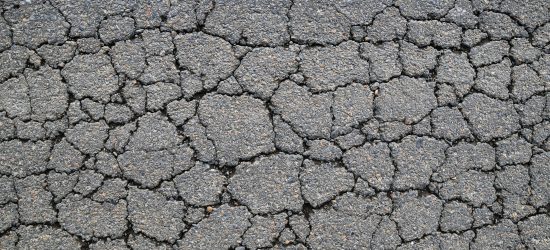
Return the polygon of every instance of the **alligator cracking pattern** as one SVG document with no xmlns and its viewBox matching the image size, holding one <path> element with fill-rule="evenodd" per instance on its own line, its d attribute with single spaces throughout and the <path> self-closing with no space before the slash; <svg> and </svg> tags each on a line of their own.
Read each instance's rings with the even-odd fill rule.
<svg viewBox="0 0 550 250">
<path fill-rule="evenodd" d="M 433 249 L 550 249 L 550 1 L 544 0 L 204 0 L 2 0 L 0 7 L 0 249 Z"/>
</svg>

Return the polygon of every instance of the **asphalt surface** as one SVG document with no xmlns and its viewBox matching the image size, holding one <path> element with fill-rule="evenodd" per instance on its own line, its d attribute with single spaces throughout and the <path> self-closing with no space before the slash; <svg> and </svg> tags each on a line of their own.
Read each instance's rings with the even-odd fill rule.
<svg viewBox="0 0 550 250">
<path fill-rule="evenodd" d="M 0 249 L 477 249 L 550 249 L 550 1 L 544 0 L 293 0 L 197 1 L 160 0 L 2 0 L 0 20 Z"/>
</svg>

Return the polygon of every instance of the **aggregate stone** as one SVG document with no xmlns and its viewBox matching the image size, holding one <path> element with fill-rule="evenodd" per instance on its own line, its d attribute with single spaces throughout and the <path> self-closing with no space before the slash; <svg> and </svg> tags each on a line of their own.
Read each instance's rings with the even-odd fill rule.
<svg viewBox="0 0 550 250">
<path fill-rule="evenodd" d="M 458 0 L 454 2 L 454 7 L 445 15 L 445 19 L 449 20 L 458 25 L 463 27 L 470 28 L 474 28 L 477 23 L 479 18 L 474 14 L 474 9 L 470 0 Z"/>
<path fill-rule="evenodd" d="M 136 27 L 140 29 L 145 28 L 151 28 L 160 26 L 163 18 L 161 17 L 166 17 L 170 9 L 170 2 L 162 1 L 154 1 L 138 0 L 134 2 L 135 6 L 132 13 L 136 23 Z"/>
<path fill-rule="evenodd" d="M 117 240 L 102 240 L 92 244 L 89 246 L 91 250 L 127 250 L 129 249 L 123 239 L 119 239 Z"/>
<path fill-rule="evenodd" d="M 189 229 L 184 235 L 182 239 L 178 241 L 176 249 L 225 249 L 238 246 L 241 241 L 241 237 L 252 224 L 248 221 L 252 216 L 244 206 L 229 207 L 226 203 L 213 211 L 211 215 Z"/>
<path fill-rule="evenodd" d="M 370 248 L 370 242 L 371 236 L 374 232 L 376 227 L 380 221 L 380 216 L 374 215 L 364 218 L 339 213 L 333 210 L 318 210 L 312 214 L 310 219 L 311 227 L 311 232 L 307 238 L 307 242 L 313 249 L 345 249 L 357 247 L 366 249 Z"/>
<path fill-rule="evenodd" d="M 174 38 L 174 43 L 176 47 L 177 53 L 176 57 L 179 63 L 180 67 L 184 67 L 194 73 L 201 75 L 207 86 L 210 85 L 216 86 L 219 81 L 229 77 L 234 70 L 238 65 L 238 60 L 235 56 L 230 43 L 218 37 L 211 36 L 203 33 L 189 33 L 191 34 L 179 35 Z"/>
<path fill-rule="evenodd" d="M 81 106 L 82 110 L 86 112 L 93 120 L 98 120 L 104 117 L 104 105 L 102 104 L 89 99 L 90 98 L 85 99 L 81 101 Z"/>
<path fill-rule="evenodd" d="M 240 43 L 255 46 L 261 45 L 268 46 L 280 46 L 290 41 L 289 26 L 285 24 L 289 22 L 288 15 L 289 9 L 292 3 L 287 0 L 274 2 L 266 1 L 248 1 L 237 2 L 223 1 L 217 3 L 207 17 L 204 26 L 207 32 L 223 37 L 231 43 Z"/>
<path fill-rule="evenodd" d="M 105 109 L 104 113 L 105 119 L 107 123 L 114 123 L 123 124 L 129 122 L 133 117 L 133 113 L 129 107 L 125 105 L 121 104 L 116 104 L 110 103 L 106 105 L 105 104 Z"/>
<path fill-rule="evenodd" d="M 58 173 L 54 171 L 50 171 L 47 177 L 47 187 L 49 191 L 53 194 L 55 203 L 59 201 L 72 192 L 74 187 L 78 181 L 79 175 L 77 172 L 71 174 L 63 173 Z"/>
<path fill-rule="evenodd" d="M 290 153 L 302 153 L 304 150 L 303 139 L 293 131 L 291 126 L 280 118 L 280 116 L 273 116 L 273 122 L 275 137 L 274 139 L 275 147 L 279 150 Z"/>
<path fill-rule="evenodd" d="M 534 249 L 542 249 L 550 247 L 550 243 L 548 240 L 550 236 L 550 232 L 547 226 L 550 221 L 550 217 L 546 214 L 539 214 L 541 215 L 536 215 L 518 223 L 518 228 L 522 240 L 529 248 Z"/>
<path fill-rule="evenodd" d="M 9 26 L 4 18 L 0 18 L 0 51 L 6 50 L 7 49 L 11 46 L 12 42 L 12 32 Z"/>
<path fill-rule="evenodd" d="M 156 113 L 149 113 L 139 118 L 137 125 L 137 130 L 133 133 L 128 142 L 127 149 L 134 150 L 154 151 L 172 148 L 181 143 L 181 139 L 176 130 L 176 126 L 169 122 L 166 116 L 156 111 Z"/>
<path fill-rule="evenodd" d="M 160 243 L 154 240 L 140 234 L 133 235 L 133 234 L 128 237 L 127 245 L 128 244 L 132 249 L 139 250 L 152 250 L 150 249 L 159 250 L 166 250 L 173 249 L 172 247 L 167 244 L 163 243 Z"/>
<path fill-rule="evenodd" d="M 246 91 L 263 99 L 267 99 L 273 95 L 273 91 L 278 87 L 278 83 L 288 78 L 290 74 L 294 73 L 298 67 L 297 56 L 293 51 L 287 49 L 277 48 L 259 48 L 247 53 L 234 73 L 239 85 Z"/>
<path fill-rule="evenodd" d="M 98 203 L 88 198 L 84 198 L 79 195 L 73 194 L 68 196 L 56 205 L 58 212 L 58 220 L 62 227 L 70 233 L 81 237 L 89 241 L 93 237 L 107 237 L 114 238 L 121 237 L 127 228 L 127 219 L 128 213 L 126 201 L 122 200 L 116 203 Z"/>
<path fill-rule="evenodd" d="M 406 33 L 407 29 L 407 20 L 401 16 L 399 10 L 393 7 L 388 7 L 382 12 L 376 15 L 372 24 L 367 27 L 367 40 L 370 40 L 374 42 L 387 41 L 391 41 L 395 39 L 403 37 Z"/>
<path fill-rule="evenodd" d="M 399 190 L 414 189 L 421 189 L 429 185 L 431 174 L 444 162 L 445 156 L 444 152 L 448 146 L 445 142 L 439 141 L 432 138 L 426 137 L 407 136 L 399 143 L 390 143 L 391 154 L 395 162 L 397 171 L 395 173 L 393 187 Z"/>
<path fill-rule="evenodd" d="M 111 94 L 113 94 L 118 90 L 119 86 L 118 78 L 112 65 L 109 56 L 102 54 L 91 54 L 87 55 L 78 55 L 64 67 L 61 73 L 68 83 L 68 89 L 77 99 L 81 99 L 85 97 L 90 97 L 98 101 L 107 102 Z"/>
<path fill-rule="evenodd" d="M 472 47 L 478 44 L 484 39 L 488 37 L 487 33 L 484 32 L 478 29 L 468 29 L 463 33 L 462 38 L 462 44 L 467 47 Z"/>
<path fill-rule="evenodd" d="M 182 159 L 177 155 L 183 152 L 179 150 L 172 151 L 168 150 L 151 151 L 131 150 L 119 155 L 117 159 L 123 174 L 123 176 L 138 183 L 144 187 L 150 188 L 158 186 L 161 180 L 166 180 L 182 170 L 189 169 L 190 162 L 186 159 Z"/>
<path fill-rule="evenodd" d="M 311 140 L 307 142 L 307 150 L 302 155 L 309 157 L 310 159 L 324 161 L 333 161 L 338 159 L 342 157 L 342 150 L 331 142 L 326 140 L 321 139 L 319 140 Z"/>
<path fill-rule="evenodd" d="M 409 191 L 411 192 L 396 194 L 396 201 L 395 208 L 391 216 L 392 220 L 396 222 L 398 226 L 400 236 L 407 241 L 418 239 L 426 235 L 431 234 L 437 231 L 439 223 L 439 219 L 442 209 L 443 201 L 431 194 L 426 196 L 418 196 L 417 191 Z"/>
<path fill-rule="evenodd" d="M 503 165 L 518 164 L 527 163 L 530 161 L 532 154 L 532 145 L 524 139 L 516 135 L 512 135 L 512 136 L 501 141 L 497 142 L 496 155 L 499 165 Z"/>
<path fill-rule="evenodd" d="M 174 30 L 181 31 L 188 31 L 192 29 L 197 27 L 197 19 L 200 15 L 201 7 L 199 2 L 191 1 L 179 1 L 170 4 L 170 8 L 167 14 L 166 21 L 165 20 L 166 25 Z"/>
<path fill-rule="evenodd" d="M 111 43 L 128 39 L 134 34 L 135 29 L 134 20 L 129 17 L 115 16 L 111 16 L 101 22 L 99 29 L 99 36 L 105 44 L 111 44 Z"/>
<path fill-rule="evenodd" d="M 115 44 L 111 49 L 109 53 L 113 62 L 114 67 L 118 73 L 122 73 L 132 79 L 137 79 L 141 74 L 144 70 L 146 66 L 145 57 L 145 53 L 143 47 L 139 43 L 132 41 L 120 41 Z"/>
<path fill-rule="evenodd" d="M 542 25 L 543 26 L 537 28 L 533 34 L 533 45 L 534 45 L 541 48 L 545 46 L 550 40 L 549 38 L 548 40 L 548 34 L 550 34 L 550 24 L 546 23 L 548 24 Z"/>
<path fill-rule="evenodd" d="M 196 113 L 196 109 L 197 103 L 195 100 L 191 101 L 181 100 L 176 100 L 167 104 L 166 108 L 168 116 L 176 126 L 181 126 L 192 117 Z"/>
<path fill-rule="evenodd" d="M 45 138 L 45 130 L 42 123 L 34 121 L 25 122 L 19 121 L 21 120 L 16 120 L 15 125 L 17 131 L 16 134 L 17 137 L 24 140 L 36 141 Z"/>
<path fill-rule="evenodd" d="M 507 219 L 503 219 L 500 223 L 493 225 L 488 226 L 477 230 L 476 238 L 474 240 L 471 245 L 472 249 L 491 249 L 514 248 L 518 248 L 522 246 L 521 240 L 518 234 L 517 227 L 513 222 Z"/>
<path fill-rule="evenodd" d="M 332 207 L 337 211 L 343 214 L 361 217 L 366 218 L 372 215 L 389 215 L 392 210 L 392 201 L 386 192 L 380 192 L 376 195 L 366 197 L 349 192 L 337 197 Z"/>
<path fill-rule="evenodd" d="M 472 210 L 467 204 L 456 201 L 453 201 L 448 203 L 444 204 L 443 209 L 441 216 L 441 230 L 445 232 L 453 231 L 458 232 L 470 229 L 473 222 Z"/>
<path fill-rule="evenodd" d="M 104 146 L 104 142 L 108 137 L 108 125 L 103 121 L 98 122 L 82 122 L 67 130 L 66 135 L 67 141 L 72 144 L 82 152 L 86 154 L 94 154 L 100 151 Z"/>
<path fill-rule="evenodd" d="M 436 69 L 437 74 L 436 77 L 436 81 L 438 82 L 451 84 L 455 89 L 456 93 L 460 96 L 462 96 L 469 92 L 470 89 L 473 84 L 473 81 L 475 76 L 475 72 L 474 68 L 470 64 L 466 53 L 456 53 L 449 51 L 445 51 L 443 55 L 438 59 L 439 64 Z"/>
<path fill-rule="evenodd" d="M 458 139 L 470 137 L 471 133 L 465 120 L 459 109 L 455 107 L 454 108 L 444 107 L 440 107 L 433 110 L 431 114 L 431 118 L 433 133 L 434 136 L 438 138 L 443 138 L 447 140 L 453 141 Z"/>
<path fill-rule="evenodd" d="M 526 101 L 522 104 L 515 106 L 517 111 L 520 116 L 520 120 L 522 125 L 526 126 L 533 125 L 541 123 L 544 117 L 548 117 L 548 108 L 545 108 L 548 99 L 542 96 L 536 96 L 536 95 Z"/>
<path fill-rule="evenodd" d="M 29 51 L 25 47 L 21 46 L 12 46 L 11 48 L 4 51 L 0 54 L 0 63 L 4 66 L 0 70 L 0 81 L 6 80 L 7 78 L 23 71 L 29 58 Z"/>
<path fill-rule="evenodd" d="M 395 121 L 393 122 L 387 122 L 383 123 L 379 126 L 379 130 L 382 142 L 383 141 L 394 141 L 398 140 L 411 133 L 412 131 L 412 126 L 399 121 Z"/>
<path fill-rule="evenodd" d="M 304 49 L 300 55 L 303 59 L 299 69 L 303 72 L 306 81 L 306 85 L 314 92 L 319 92 L 333 90 L 337 87 L 353 82 L 366 83 L 369 81 L 369 63 L 361 58 L 359 52 L 360 45 L 352 41 L 347 41 L 335 46 L 330 45 L 326 47 L 315 47 Z"/>
<path fill-rule="evenodd" d="M 140 232 L 159 241 L 166 241 L 173 243 L 178 239 L 180 232 L 184 229 L 185 225 L 183 221 L 185 207 L 183 201 L 168 201 L 159 193 L 152 191 L 138 188 L 130 186 L 128 194 L 128 218 L 132 227 L 136 232 Z"/>
<path fill-rule="evenodd" d="M 310 229 L 309 223 L 305 216 L 303 215 L 293 215 L 289 217 L 289 219 L 288 223 L 300 242 L 305 242 L 307 237 L 310 233 L 311 227 Z"/>
<path fill-rule="evenodd" d="M 461 104 L 461 109 L 464 116 L 472 127 L 472 131 L 481 141 L 488 141 L 497 138 L 507 137 L 520 128 L 519 117 L 511 102 L 506 102 L 491 98 L 482 94 L 474 93 L 475 94 L 468 95 Z"/>
<path fill-rule="evenodd" d="M 439 18 L 446 14 L 453 6 L 454 1 L 448 0 L 433 2 L 426 0 L 417 1 L 409 0 L 398 0 L 394 3 L 400 8 L 401 13 L 406 17 L 414 19 L 418 19 Z"/>
<path fill-rule="evenodd" d="M 446 151 L 446 158 L 445 163 L 440 166 L 437 171 L 437 179 L 441 178 L 445 180 L 456 177 L 459 174 L 471 169 L 480 169 L 486 171 L 491 170 L 495 168 L 495 149 L 487 143 L 479 143 L 475 144 L 471 143 L 460 142 L 452 147 L 449 147 Z"/>
<path fill-rule="evenodd" d="M 47 141 L 29 142 L 23 142 L 19 140 L 12 140 L 8 141 L 0 142 L 0 173 L 17 177 L 24 177 L 33 174 L 38 174 L 45 171 L 47 167 L 47 162 L 50 156 L 51 142 Z"/>
<path fill-rule="evenodd" d="M 302 157 L 298 155 L 292 155 L 281 153 L 270 156 L 261 156 L 251 163 L 242 163 L 236 167 L 236 172 L 234 176 L 229 179 L 229 184 L 227 189 L 232 195 L 232 197 L 248 207 L 254 213 L 276 213 L 284 210 L 297 211 L 301 210 L 303 203 L 300 190 L 299 169 L 302 162 Z"/>
<path fill-rule="evenodd" d="M 379 223 L 371 241 L 372 247 L 378 249 L 386 249 L 390 248 L 392 249 L 396 247 L 401 244 L 401 240 L 396 223 L 387 216 L 384 216 Z"/>
<path fill-rule="evenodd" d="M 470 60 L 474 66 L 478 67 L 478 66 L 496 63 L 502 60 L 503 57 L 509 54 L 510 45 L 505 41 L 492 41 L 482 45 L 476 46 L 471 49 L 469 54 Z"/>
<path fill-rule="evenodd" d="M 172 38 L 169 32 L 161 32 L 157 29 L 145 29 L 141 34 L 143 41 L 142 45 L 148 55 L 152 55 L 163 56 L 167 54 L 171 54 L 174 49 L 174 45 L 172 41 Z"/>
<path fill-rule="evenodd" d="M 0 233 L 4 233 L 5 231 L 18 224 L 19 216 L 17 208 L 17 205 L 14 203 L 7 203 L 9 204 L 1 205 L 0 208 Z"/>
<path fill-rule="evenodd" d="M 150 111 L 156 111 L 164 108 L 166 104 L 177 99 L 181 96 L 181 91 L 180 86 L 172 83 L 157 82 L 157 83 L 145 86 L 144 88 L 146 92 L 147 104 L 147 109 Z"/>
<path fill-rule="evenodd" d="M 483 204 L 490 205 L 496 200 L 496 191 L 493 183 L 496 176 L 475 170 L 470 170 L 463 173 L 454 178 L 442 183 L 438 194 L 445 200 L 454 199 L 459 199 L 473 206 L 478 207 Z"/>
<path fill-rule="evenodd" d="M 238 160 L 250 158 L 262 153 L 267 153 L 275 151 L 273 140 L 274 137 L 273 126 L 270 120 L 269 113 L 263 101 L 249 96 L 232 97 L 221 95 L 207 95 L 199 102 L 198 111 L 198 115 L 201 123 L 205 125 L 207 137 L 212 140 L 216 148 L 218 162 L 223 165 L 237 165 Z"/>
<path fill-rule="evenodd" d="M 131 133 L 135 131 L 136 129 L 136 124 L 134 121 L 133 123 L 129 123 L 122 126 L 119 126 L 114 128 L 109 131 L 109 137 L 105 144 L 105 148 L 110 150 L 114 150 L 118 152 L 120 152 L 124 151 L 124 148 L 127 144 L 131 136 Z"/>
<path fill-rule="evenodd" d="M 363 43 L 361 46 L 361 56 L 368 59 L 370 63 L 370 80 L 375 82 L 377 81 L 381 82 L 388 81 L 390 78 L 401 75 L 401 65 L 398 60 L 399 45 L 394 42 L 386 42 L 379 45 L 374 45 L 370 43 Z"/>
<path fill-rule="evenodd" d="M 41 58 L 45 60 L 45 61 L 49 66 L 54 68 L 63 65 L 72 59 L 74 56 L 77 45 L 75 42 L 67 42 L 61 45 L 55 45 L 45 44 L 35 50 Z"/>
<path fill-rule="evenodd" d="M 523 64 L 524 65 L 514 66 L 512 69 L 511 80 L 512 78 L 512 85 L 511 94 L 516 98 L 522 101 L 527 99 L 536 93 L 544 91 L 546 85 L 537 73 L 537 72 L 527 65 Z"/>
<path fill-rule="evenodd" d="M 101 41 L 97 38 L 91 37 L 87 37 L 89 38 L 81 38 L 77 40 L 78 50 L 79 52 L 84 53 L 98 53 L 101 48 Z"/>
<path fill-rule="evenodd" d="M 511 68 L 512 62 L 508 59 L 503 59 L 502 62 L 481 67 L 477 68 L 477 76 L 476 76 L 474 88 L 489 96 L 494 97 L 501 99 L 507 99 L 509 96 L 509 89 L 508 89 L 511 84 L 511 74 L 512 70 Z"/>
<path fill-rule="evenodd" d="M 393 182 L 394 170 L 395 168 L 392 162 L 392 159 L 390 155 L 390 149 L 387 143 L 375 143 L 373 144 L 367 143 L 362 146 L 348 150 L 343 156 L 343 162 L 350 171 L 364 179 L 369 183 L 369 185 L 382 190 L 388 190 Z"/>
<path fill-rule="evenodd" d="M 426 46 L 432 44 L 435 46 L 443 48 L 455 48 L 460 46 L 462 32 L 460 27 L 454 24 L 450 23 L 442 22 L 432 20 L 430 21 L 410 21 L 408 24 L 407 38 L 413 43 L 420 47 Z"/>
<path fill-rule="evenodd" d="M 538 207 L 542 206 L 550 201 L 550 185 L 546 178 L 550 172 L 550 153 L 546 152 L 535 156 L 531 159 L 532 165 L 530 169 L 531 183 L 532 191 L 531 202 L 534 206 Z"/>
<path fill-rule="evenodd" d="M 326 139 L 330 138 L 330 134 L 332 125 L 332 116 L 330 112 L 332 104 L 332 95 L 327 93 L 313 94 L 306 88 L 298 85 L 290 81 L 283 81 L 271 99 L 274 112 L 280 114 L 281 118 L 289 124 L 300 136 L 312 139 L 317 138 L 322 138 Z"/>
<path fill-rule="evenodd" d="M 332 127 L 332 135 L 336 134 L 339 135 L 350 132 L 352 128 L 369 119 L 373 116 L 373 101 L 374 95 L 367 86 L 356 83 L 354 83 L 348 86 L 338 88 L 334 93 L 334 102 L 332 107 L 332 111 L 334 118 L 334 123 Z"/>
<path fill-rule="evenodd" d="M 16 231 L 18 236 L 17 247 L 13 249 L 35 249 L 39 250 L 56 249 L 65 250 L 82 248 L 82 246 L 78 238 L 59 228 L 43 225 L 32 225 L 28 226 L 21 226 Z"/>
<path fill-rule="evenodd" d="M 0 104 L 3 110 L 5 110 L 7 117 L 11 118 L 18 117 L 22 119 L 29 119 L 31 112 L 31 106 L 30 99 L 28 91 L 29 90 L 27 80 L 22 76 L 17 77 L 9 79 L 0 85 Z"/>
<path fill-rule="evenodd" d="M 400 62 L 403 68 L 403 72 L 407 75 L 414 76 L 426 75 L 437 66 L 437 57 L 441 52 L 430 46 L 423 48 L 419 48 L 414 44 L 404 41 L 403 40 L 400 44 L 399 56 Z"/>
<path fill-rule="evenodd" d="M 94 201 L 103 202 L 116 202 L 121 199 L 126 198 L 128 191 L 126 190 L 127 182 L 126 180 L 118 178 L 113 179 L 108 179 L 104 180 L 102 184 L 93 195 L 92 198 Z"/>
<path fill-rule="evenodd" d="M 165 56 L 151 56 L 146 59 L 147 63 L 143 71 L 138 80 L 145 84 L 149 84 L 162 81 L 165 82 L 176 82 L 179 77 L 179 72 L 177 68 L 175 63 L 175 59 L 173 55 L 167 55 Z"/>
<path fill-rule="evenodd" d="M 55 8 L 49 4 L 27 4 L 15 9 L 8 10 L 2 15 L 12 26 L 12 37 L 14 43 L 27 46 L 33 49 L 44 43 L 53 44 L 59 44 L 64 42 L 67 38 L 65 35 L 69 28 L 69 23 L 67 23 L 61 13 Z"/>
<path fill-rule="evenodd" d="M 174 178 L 174 182 L 177 188 L 179 194 L 187 204 L 198 206 L 202 206 L 213 205 L 219 202 L 219 198 L 223 190 L 223 187 L 226 182 L 226 177 L 219 171 L 203 163 L 197 162 L 190 170 Z"/>
<path fill-rule="evenodd" d="M 15 191 L 14 182 L 13 178 L 7 177 L 8 176 L 3 176 L 1 177 L 0 178 L 0 204 L 5 204 L 9 202 L 13 202 L 17 201 L 17 196 Z"/>
<path fill-rule="evenodd" d="M 417 122 L 438 105 L 434 93 L 434 87 L 435 83 L 427 81 L 423 79 L 411 78 L 406 76 L 402 76 L 385 83 L 380 84 L 379 94 L 374 101 L 375 116 L 379 117 L 385 121 L 403 121 L 410 124 Z"/>
<path fill-rule="evenodd" d="M 522 27 L 518 25 L 514 22 L 512 18 L 507 15 L 500 13 L 489 11 L 485 12 L 482 12 L 479 17 L 480 18 L 479 25 L 480 29 L 488 34 L 492 40 L 503 40 L 509 39 L 513 37 L 519 37 L 527 35 L 527 31 Z"/>
<path fill-rule="evenodd" d="M 289 18 L 289 29 L 291 36 L 291 40 L 299 43 L 316 44 L 336 44 L 348 39 L 351 22 L 331 1 L 324 0 L 316 1 L 299 0 L 293 3 L 288 14 Z"/>
<path fill-rule="evenodd" d="M 78 181 L 74 187 L 73 190 L 78 193 L 83 194 L 81 195 L 85 196 L 96 190 L 102 183 L 104 179 L 104 176 L 92 170 L 85 170 L 80 172 L 79 176 Z"/>
<path fill-rule="evenodd" d="M 322 204 L 330 200 L 340 193 L 353 190 L 354 184 L 354 175 L 342 167 L 337 167 L 330 163 L 323 163 L 319 164 L 309 160 L 304 160 L 304 169 L 301 171 L 300 176 L 301 191 L 306 202 L 309 202 L 313 207 L 317 207 Z"/>
<path fill-rule="evenodd" d="M 251 249 L 255 249 L 268 247 L 272 247 L 274 245 L 272 243 L 283 230 L 287 221 L 286 214 L 282 213 L 270 216 L 263 217 L 265 216 L 256 215 L 250 219 L 252 225 L 246 232 L 243 236 L 243 245 L 244 245 Z"/>
</svg>

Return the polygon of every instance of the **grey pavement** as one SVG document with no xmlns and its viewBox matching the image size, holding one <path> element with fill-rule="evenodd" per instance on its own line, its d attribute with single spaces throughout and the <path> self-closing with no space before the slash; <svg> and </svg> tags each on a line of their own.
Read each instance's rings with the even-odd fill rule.
<svg viewBox="0 0 550 250">
<path fill-rule="evenodd" d="M 67 0 L 0 0 L 0 250 L 23 249 L 90 249 L 95 250 L 216 249 L 550 249 L 550 0 Z"/>
</svg>

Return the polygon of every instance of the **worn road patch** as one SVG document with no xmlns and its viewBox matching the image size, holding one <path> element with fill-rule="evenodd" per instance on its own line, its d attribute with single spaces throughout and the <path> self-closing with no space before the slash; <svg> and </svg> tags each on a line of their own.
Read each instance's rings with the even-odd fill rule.
<svg viewBox="0 0 550 250">
<path fill-rule="evenodd" d="M 0 249 L 240 249 L 550 249 L 550 1 L 546 0 L 169 0 L 75 0 L 0 0 Z"/>
</svg>

